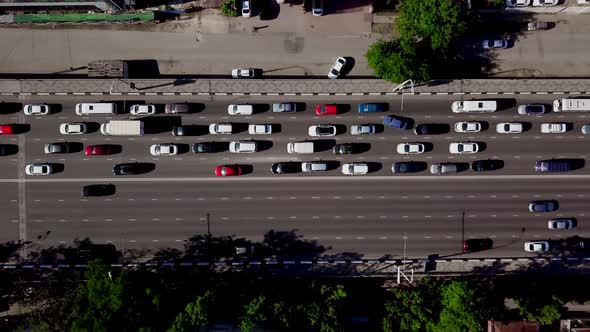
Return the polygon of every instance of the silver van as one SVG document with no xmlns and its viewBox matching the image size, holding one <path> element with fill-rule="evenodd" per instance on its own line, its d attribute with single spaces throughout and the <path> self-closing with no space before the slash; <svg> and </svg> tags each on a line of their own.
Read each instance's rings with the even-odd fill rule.
<svg viewBox="0 0 590 332">
<path fill-rule="evenodd" d="M 115 103 L 80 103 L 75 105 L 75 113 L 78 115 L 113 115 L 117 113 L 117 107 Z"/>
<path fill-rule="evenodd" d="M 305 161 L 307 162 L 302 162 L 301 167 L 301 171 L 303 172 L 307 172 L 326 171 L 327 169 L 327 164 L 326 162 L 318 161 Z"/>
<path fill-rule="evenodd" d="M 453 113 L 460 113 L 481 112 L 495 112 L 497 109 L 497 102 L 494 100 L 481 100 L 477 101 L 473 100 L 471 101 L 456 101 L 452 103 L 452 109 Z"/>
<path fill-rule="evenodd" d="M 457 173 L 458 169 L 456 164 L 448 163 L 437 163 L 439 164 L 435 164 L 431 165 L 430 170 L 431 174 L 435 174 L 437 175 L 449 173 Z"/>
<path fill-rule="evenodd" d="M 189 104 L 185 103 L 174 103 L 170 104 L 166 104 L 165 107 L 165 113 L 169 114 L 188 113 L 189 113 L 190 109 Z"/>
<path fill-rule="evenodd" d="M 289 142 L 287 146 L 287 152 L 290 154 L 309 154 L 314 153 L 314 143 L 312 142 Z"/>
</svg>

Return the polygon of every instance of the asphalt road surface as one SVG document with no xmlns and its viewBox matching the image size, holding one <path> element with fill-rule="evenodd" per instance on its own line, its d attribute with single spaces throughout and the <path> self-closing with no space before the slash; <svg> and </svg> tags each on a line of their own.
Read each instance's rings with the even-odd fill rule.
<svg viewBox="0 0 590 332">
<path fill-rule="evenodd" d="M 579 129 L 590 120 L 584 113 L 551 113 L 541 116 L 518 116 L 513 106 L 526 103 L 551 103 L 553 97 L 524 95 L 515 100 L 503 98 L 508 108 L 492 114 L 453 114 L 449 107 L 455 97 L 404 96 L 402 111 L 400 99 L 339 97 L 335 99 L 294 97 L 288 100 L 259 97 L 126 100 L 117 100 L 127 108 L 137 102 L 150 102 L 162 106 L 167 102 L 191 102 L 200 112 L 180 117 L 160 113 L 148 120 L 150 131 L 161 131 L 138 138 L 103 136 L 98 131 L 84 135 L 66 136 L 59 134 L 58 125 L 63 122 L 81 121 L 97 123 L 112 119 L 136 118 L 129 115 L 79 117 L 72 112 L 76 102 L 100 101 L 98 98 L 30 97 L 20 100 L 6 98 L 0 122 L 30 124 L 30 130 L 24 134 L 0 137 L 1 144 L 17 144 L 20 150 L 17 155 L 0 157 L 1 182 L 0 207 L 4 214 L 0 234 L 0 241 L 26 239 L 47 246 L 72 243 L 74 239 L 88 238 L 97 243 L 112 243 L 118 247 L 148 249 L 181 248 L 190 236 L 207 234 L 206 213 L 210 214 L 210 231 L 213 236 L 229 235 L 260 242 L 268 232 L 290 232 L 323 248 L 324 253 L 335 255 L 346 253 L 360 257 L 373 258 L 387 255 L 412 257 L 461 255 L 461 239 L 489 237 L 494 240 L 494 249 L 469 255 L 485 257 L 526 256 L 522 248 L 524 241 L 585 236 L 588 187 L 590 183 L 590 167 L 585 167 L 563 175 L 537 175 L 532 170 L 536 160 L 555 158 L 587 159 L 587 138 Z M 154 157 L 149 154 L 150 144 L 172 142 L 183 144 L 210 141 L 226 142 L 250 138 L 260 141 L 267 149 L 253 154 L 233 154 L 226 152 L 198 155 L 189 152 L 172 157 Z M 478 173 L 468 170 L 456 175 L 435 176 L 425 172 L 414 175 L 393 175 L 390 169 L 393 162 L 407 160 L 425 161 L 429 164 L 440 162 L 470 162 L 484 159 L 501 159 L 506 166 L 498 171 Z M 350 124 L 381 123 L 385 114 L 400 114 L 414 119 L 416 123 L 446 123 L 452 127 L 448 134 L 416 137 L 413 132 L 384 128 L 379 134 L 359 137 L 349 135 Z M 250 136 L 247 131 L 231 135 L 203 135 L 188 137 L 173 137 L 168 130 L 172 123 L 193 124 L 205 127 L 212 122 L 230 122 L 243 124 L 272 123 L 281 131 L 271 135 Z M 341 125 L 343 133 L 320 141 L 325 150 L 311 155 L 288 155 L 285 148 L 289 141 L 308 140 L 307 126 L 320 123 Z M 59 141 L 120 145 L 122 152 L 111 156 L 86 156 L 81 152 L 57 155 L 44 155 L 43 144 Z M 273 162 L 289 161 L 326 160 L 336 166 L 332 171 L 316 174 L 272 175 L 269 169 Z M 20 112 L 9 113 L 16 103 L 44 102 L 63 106 L 58 113 L 42 117 L 25 116 Z M 140 176 L 112 176 L 114 163 L 134 161 L 155 163 L 155 170 Z M 24 165 L 33 162 L 49 162 L 63 165 L 63 171 L 46 177 L 24 176 Z M 82 186 L 90 183 L 114 183 L 118 193 L 109 197 L 83 198 L 80 193 Z M 485 142 L 485 150 L 474 155 L 451 156 L 447 144 L 460 141 Z M 351 161 L 374 162 L 374 171 L 366 176 L 344 177 L 338 165 Z M 213 172 L 214 166 L 237 163 L 252 168 L 251 173 L 235 178 L 215 178 Z M 397 154 L 394 147 L 400 142 L 423 142 L 432 144 L 431 151 L 412 157 Z M 331 151 L 331 145 L 346 142 L 366 143 L 370 150 L 356 155 L 334 156 Z M 267 109 L 270 102 L 291 101 L 306 103 L 306 111 L 294 114 L 276 114 Z M 495 133 L 495 124 L 503 121 L 522 121 L 530 123 L 531 129 L 522 134 L 508 135 Z M 538 199 L 556 199 L 561 204 L 558 211 L 538 215 L 527 211 L 528 202 Z M 452 131 L 453 123 L 463 120 L 485 121 L 490 128 L 479 133 L 459 134 Z M 390 112 L 362 115 L 355 112 L 358 102 L 390 101 Z M 578 228 L 566 231 L 547 230 L 547 219 L 557 216 L 578 218 Z M 261 112 L 252 116 L 229 116 L 226 111 L 228 103 L 254 103 Z M 337 103 L 343 112 L 336 116 L 316 117 L 312 109 L 319 103 Z M 540 134 L 542 122 L 568 122 L 572 129 L 562 134 Z"/>
</svg>

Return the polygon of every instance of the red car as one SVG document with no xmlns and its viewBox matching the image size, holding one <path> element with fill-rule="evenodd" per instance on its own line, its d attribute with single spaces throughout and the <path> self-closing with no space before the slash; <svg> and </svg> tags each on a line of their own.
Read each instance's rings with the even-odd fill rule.
<svg viewBox="0 0 590 332">
<path fill-rule="evenodd" d="M 484 238 L 480 239 L 469 239 L 464 241 L 463 246 L 463 251 L 466 252 L 470 252 L 487 250 L 492 248 L 493 244 L 493 240 L 488 238 Z"/>
<path fill-rule="evenodd" d="M 111 149 L 109 146 L 105 145 L 90 145 L 85 147 L 85 154 L 88 155 L 110 155 L 111 153 Z"/>
<path fill-rule="evenodd" d="M 5 124 L 7 125 L 0 125 L 0 134 L 5 135 L 10 134 L 14 134 L 14 126 L 9 124 Z"/>
<path fill-rule="evenodd" d="M 335 105 L 317 105 L 315 109 L 315 111 L 316 115 L 320 116 L 325 115 L 336 115 L 337 113 L 337 106 Z"/>
<path fill-rule="evenodd" d="M 239 165 L 223 165 L 221 166 L 217 166 L 215 169 L 215 175 L 218 176 L 238 176 L 242 174 L 242 171 Z"/>
</svg>

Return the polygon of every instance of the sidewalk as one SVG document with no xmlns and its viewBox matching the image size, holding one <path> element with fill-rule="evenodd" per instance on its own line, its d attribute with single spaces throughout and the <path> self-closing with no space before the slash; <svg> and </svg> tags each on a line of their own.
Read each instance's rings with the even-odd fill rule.
<svg viewBox="0 0 590 332">
<path fill-rule="evenodd" d="M 329 95 L 401 95 L 402 91 L 391 91 L 398 85 L 378 79 L 366 80 L 283 80 L 237 80 L 215 79 L 196 79 L 174 80 L 170 79 L 152 80 L 69 80 L 0 80 L 0 95 L 126 95 L 130 96 L 143 95 L 165 95 L 169 96 L 198 95 Z M 575 95 L 590 94 L 590 79 L 526 79 L 522 80 L 510 79 L 497 79 L 495 80 L 465 80 L 433 81 L 428 85 L 416 86 L 414 93 L 421 95 L 458 95 L 537 94 Z M 411 94 L 411 90 L 407 87 L 403 90 L 403 94 Z M 134 90 L 129 83 L 134 83 Z"/>
</svg>

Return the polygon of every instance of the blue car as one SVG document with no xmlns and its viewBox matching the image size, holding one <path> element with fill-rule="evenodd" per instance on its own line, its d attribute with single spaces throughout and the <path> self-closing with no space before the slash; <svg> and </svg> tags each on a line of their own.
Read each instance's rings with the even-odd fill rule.
<svg viewBox="0 0 590 332">
<path fill-rule="evenodd" d="M 383 120 L 383 124 L 386 126 L 399 129 L 406 130 L 410 129 L 410 122 L 406 119 L 402 117 L 394 116 L 385 116 Z"/>
<path fill-rule="evenodd" d="M 387 104 L 383 103 L 362 103 L 358 105 L 358 113 L 377 112 L 382 112 L 386 110 L 386 108 Z"/>
</svg>

